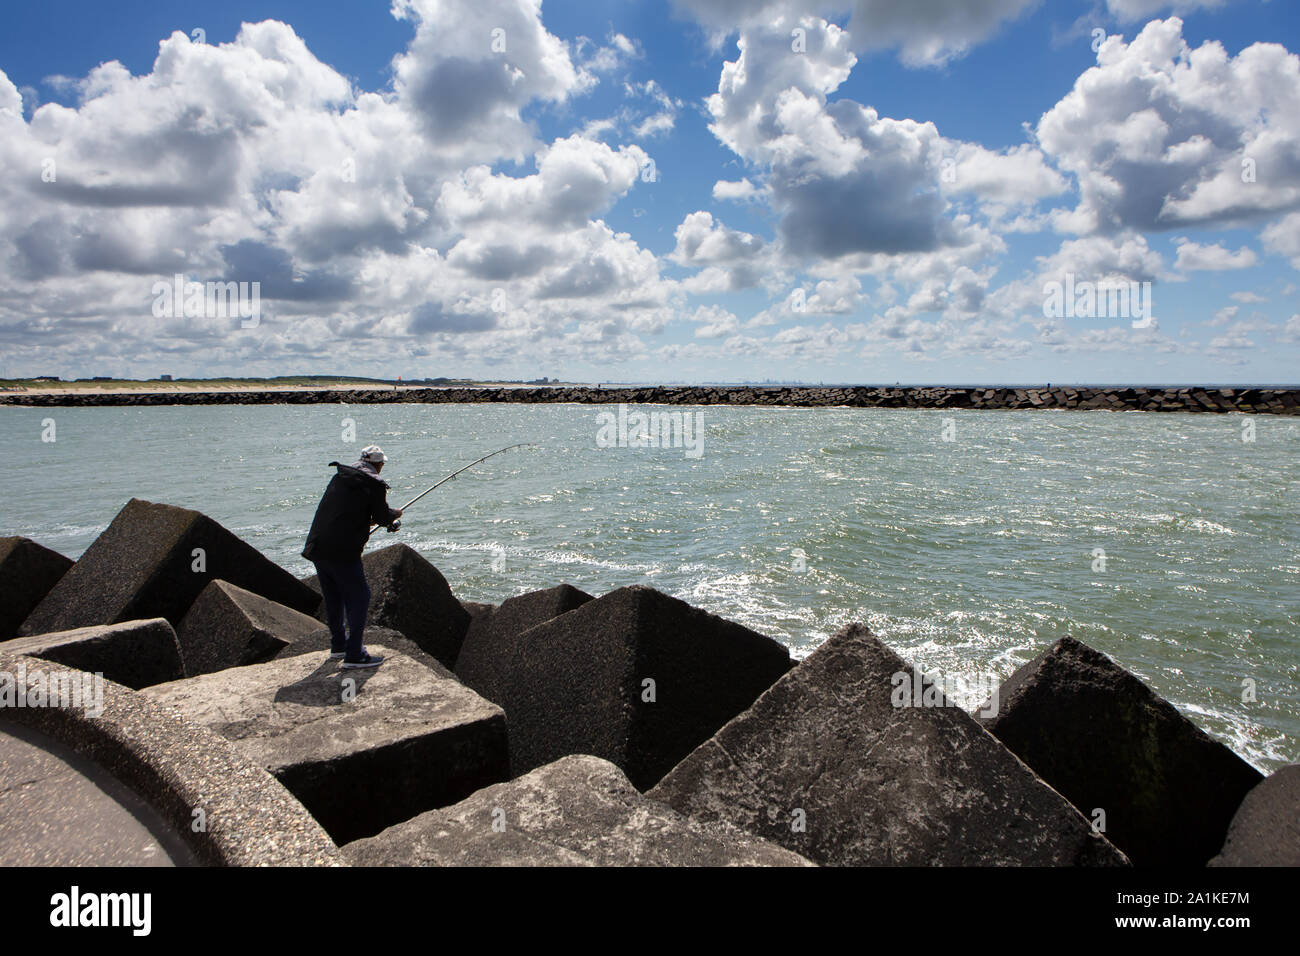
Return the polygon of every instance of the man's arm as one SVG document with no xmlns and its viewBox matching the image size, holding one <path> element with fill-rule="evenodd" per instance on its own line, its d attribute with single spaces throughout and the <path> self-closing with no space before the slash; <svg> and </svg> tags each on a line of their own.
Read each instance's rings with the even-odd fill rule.
<svg viewBox="0 0 1300 956">
<path fill-rule="evenodd" d="M 401 517 L 401 509 L 394 509 L 389 507 L 386 500 L 386 489 L 383 485 L 376 482 L 376 487 L 371 496 L 371 520 L 374 524 L 385 527 L 391 527 L 396 520 Z"/>
</svg>

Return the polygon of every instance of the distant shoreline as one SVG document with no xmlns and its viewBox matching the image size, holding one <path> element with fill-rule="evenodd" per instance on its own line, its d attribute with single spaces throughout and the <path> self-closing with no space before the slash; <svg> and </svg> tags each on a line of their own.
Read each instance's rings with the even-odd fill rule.
<svg viewBox="0 0 1300 956">
<path fill-rule="evenodd" d="M 0 405 L 35 407 L 94 407 L 251 404 L 526 403 L 640 404 L 817 407 L 856 407 L 1004 409 L 1087 409 L 1300 415 L 1300 387 L 1107 387 L 791 386 L 444 386 L 402 386 L 368 384 L 315 387 L 233 385 L 219 389 L 181 385 L 159 388 L 114 389 L 110 387 L 56 388 L 0 392 Z"/>
</svg>

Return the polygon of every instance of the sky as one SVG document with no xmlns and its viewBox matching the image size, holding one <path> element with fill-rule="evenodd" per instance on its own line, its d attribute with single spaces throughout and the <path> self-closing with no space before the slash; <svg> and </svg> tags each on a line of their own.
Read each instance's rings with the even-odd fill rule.
<svg viewBox="0 0 1300 956">
<path fill-rule="evenodd" d="M 1292 0 L 838 0 L 400 0 L 396 1 L 48 2 L 7 7 L 0 55 L 0 377 L 343 375 L 625 382 L 1296 384 L 1300 360 L 1300 10 Z"/>
</svg>

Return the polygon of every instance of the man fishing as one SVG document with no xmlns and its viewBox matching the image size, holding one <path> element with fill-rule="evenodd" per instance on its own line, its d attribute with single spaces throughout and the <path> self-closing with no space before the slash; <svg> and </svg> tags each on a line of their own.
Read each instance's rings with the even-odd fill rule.
<svg viewBox="0 0 1300 956">
<path fill-rule="evenodd" d="M 331 636 L 331 659 L 342 659 L 342 669 L 374 668 L 383 660 L 382 656 L 369 654 L 362 642 L 370 598 L 370 590 L 365 578 L 361 554 L 374 526 L 384 526 L 391 532 L 398 529 L 403 510 L 390 508 L 386 499 L 388 484 L 378 477 L 387 459 L 381 448 L 372 444 L 362 449 L 360 460 L 349 466 L 333 461 L 328 464 L 337 468 L 318 505 L 302 555 L 316 566 Z"/>
</svg>

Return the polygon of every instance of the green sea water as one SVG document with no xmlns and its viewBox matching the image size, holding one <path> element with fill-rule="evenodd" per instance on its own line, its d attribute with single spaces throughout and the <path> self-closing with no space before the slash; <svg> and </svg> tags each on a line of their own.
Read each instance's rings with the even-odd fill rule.
<svg viewBox="0 0 1300 956">
<path fill-rule="evenodd" d="M 780 640 L 802 657 L 847 621 L 862 620 L 904 657 L 945 677 L 968 708 L 981 703 L 976 692 L 1069 633 L 1112 656 L 1261 770 L 1300 760 L 1300 504 L 1297 494 L 1300 420 L 1276 417 L 1053 411 L 963 411 L 882 409 L 632 408 L 701 415 L 703 447 L 603 447 L 599 405 L 317 405 L 114 408 L 0 408 L 0 534 L 23 534 L 76 558 L 131 496 L 200 509 L 300 576 L 312 570 L 299 554 L 332 459 L 351 462 L 366 443 L 385 447 L 391 503 L 400 504 L 458 466 L 507 443 L 534 442 L 538 447 L 501 455 L 438 489 L 410 511 L 399 534 L 376 533 L 371 548 L 403 540 L 436 564 L 462 599 L 495 603 L 522 591 L 567 582 L 597 595 L 626 584 L 645 583 Z"/>
</svg>

